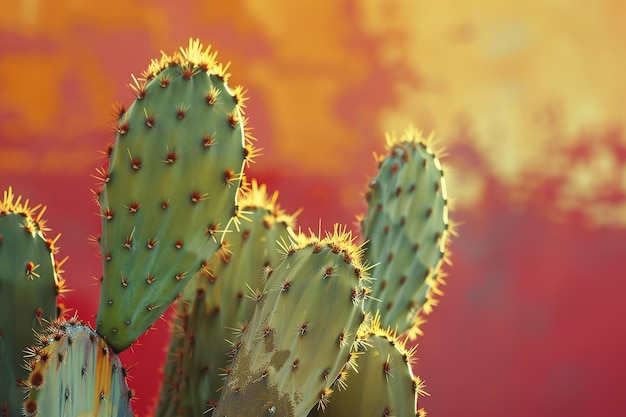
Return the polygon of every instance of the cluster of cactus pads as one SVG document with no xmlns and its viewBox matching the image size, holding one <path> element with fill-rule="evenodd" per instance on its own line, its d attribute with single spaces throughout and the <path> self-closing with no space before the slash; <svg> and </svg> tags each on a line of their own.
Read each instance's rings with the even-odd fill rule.
<svg viewBox="0 0 626 417">
<path fill-rule="evenodd" d="M 441 266 L 448 260 L 448 239 L 454 231 L 448 216 L 449 203 L 442 169 L 430 139 L 410 128 L 400 136 L 388 135 L 385 154 L 377 158 L 378 172 L 366 191 L 367 211 L 360 218 L 360 237 L 339 224 L 329 232 L 303 233 L 296 228 L 297 213 L 286 213 L 265 185 L 244 177 L 244 169 L 258 153 L 246 125 L 244 89 L 228 87 L 228 67 L 217 62 L 215 54 L 192 39 L 187 48 L 153 61 L 141 77 L 132 77 L 133 104 L 116 109 L 115 142 L 107 149 L 108 163 L 97 169 L 97 200 L 102 221 L 102 234 L 96 240 L 104 264 L 95 330 L 76 316 L 66 317 L 59 299 L 65 290 L 60 261 L 55 261 L 57 238 L 48 238 L 41 206 L 31 207 L 9 188 L 0 204 L 0 406 L 3 416 L 132 416 L 132 392 L 127 385 L 126 372 L 117 355 L 133 344 L 175 301 L 175 311 L 161 392 L 152 414 L 161 417 L 212 415 L 218 417 L 255 416 L 403 416 L 426 415 L 416 401 L 424 393 L 422 380 L 413 374 L 414 350 L 405 344 L 421 334 L 419 326 L 435 304 L 444 275 Z"/>
</svg>

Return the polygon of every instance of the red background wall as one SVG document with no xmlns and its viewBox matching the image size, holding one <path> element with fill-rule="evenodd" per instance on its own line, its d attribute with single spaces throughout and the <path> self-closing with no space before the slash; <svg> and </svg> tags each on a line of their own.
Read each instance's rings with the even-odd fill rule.
<svg viewBox="0 0 626 417">
<path fill-rule="evenodd" d="M 16 192 L 48 206 L 46 216 L 54 234 L 61 232 L 61 256 L 70 255 L 64 276 L 75 291 L 67 296 L 67 304 L 93 323 L 99 291 L 91 278 L 100 274 L 100 262 L 87 237 L 99 234 L 99 220 L 91 192 L 98 153 L 114 137 L 110 125 L 113 101 L 130 102 L 130 73 L 140 74 L 160 50 L 171 52 L 195 36 L 218 50 L 221 61 L 231 61 L 232 84 L 243 84 L 249 91 L 247 114 L 264 153 L 248 172 L 281 193 L 279 201 L 289 212 L 304 208 L 298 224 L 317 229 L 320 217 L 325 230 L 337 222 L 354 226 L 355 215 L 365 210 L 361 194 L 375 167 L 370 154 L 382 151 L 385 130 L 402 131 L 409 122 L 428 133 L 433 129 L 449 151 L 444 163 L 451 168 L 449 192 L 455 199 L 454 219 L 463 223 L 452 245 L 453 254 L 445 296 L 425 326 L 426 336 L 419 340 L 417 373 L 425 379 L 430 396 L 420 400 L 431 416 L 559 416 L 618 415 L 623 408 L 626 338 L 622 297 L 626 289 L 623 254 L 626 243 L 626 140 L 624 133 L 626 85 L 622 2 L 606 0 L 575 6 L 559 1 L 497 2 L 478 0 L 464 3 L 413 1 L 251 1 L 208 2 L 124 1 L 92 2 L 27 0 L 3 4 L 0 21 L 0 190 L 12 185 Z M 132 369 L 131 385 L 137 391 L 136 411 L 144 416 L 156 394 L 168 327 L 163 321 L 122 358 Z"/>
</svg>

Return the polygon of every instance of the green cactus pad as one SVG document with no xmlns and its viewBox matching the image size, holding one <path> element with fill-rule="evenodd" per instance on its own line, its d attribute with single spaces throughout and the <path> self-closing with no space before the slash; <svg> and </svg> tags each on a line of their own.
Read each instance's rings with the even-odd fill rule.
<svg viewBox="0 0 626 417">
<path fill-rule="evenodd" d="M 152 63 L 141 79 L 135 78 L 131 86 L 137 98 L 126 111 L 120 111 L 115 142 L 111 149 L 108 168 L 99 170 L 98 175 L 103 185 L 98 197 L 103 228 L 100 244 L 104 267 L 100 303 L 97 318 L 97 330 L 117 352 L 124 350 L 152 325 L 220 246 L 221 237 L 236 212 L 236 198 L 245 165 L 254 154 L 245 125 L 242 107 L 245 99 L 241 87 L 230 89 L 227 84 L 226 67 L 216 62 L 216 54 L 204 49 L 199 42 L 190 40 L 189 47 Z"/>
<path fill-rule="evenodd" d="M 170 417 L 175 415 L 200 416 L 217 403 L 227 370 L 230 366 L 229 354 L 237 340 L 236 330 L 245 327 L 254 311 L 256 304 L 253 294 L 260 293 L 263 288 L 262 276 L 280 263 L 278 242 L 290 240 L 296 215 L 287 215 L 276 203 L 278 193 L 268 196 L 265 185 L 260 186 L 253 179 L 250 190 L 238 201 L 240 209 L 238 229 L 227 234 L 223 243 L 224 248 L 215 255 L 204 274 L 197 274 L 183 292 L 183 298 L 189 302 L 179 301 L 177 315 L 173 324 L 172 335 L 165 372 L 166 376 L 156 416 Z"/>
<path fill-rule="evenodd" d="M 407 349 L 403 340 L 398 339 L 396 333 L 388 329 L 384 330 L 380 326 L 378 315 L 369 326 L 362 326 L 359 336 L 362 340 L 358 349 L 358 372 L 349 372 L 348 377 L 337 380 L 334 387 L 337 391 L 324 411 L 315 409 L 309 413 L 309 417 L 330 417 L 343 416 L 378 417 L 425 416 L 425 411 L 416 409 L 419 395 L 425 395 L 421 379 L 413 375 L 414 355 L 415 348 Z"/>
<path fill-rule="evenodd" d="M 0 409 L 6 410 L 8 416 L 21 416 L 21 408 L 23 397 L 19 381 L 25 380 L 29 374 L 23 369 L 23 350 L 35 343 L 33 332 L 44 330 L 47 321 L 57 319 L 57 297 L 63 289 L 63 281 L 60 276 L 62 262 L 55 262 L 54 255 L 59 249 L 55 246 L 58 236 L 54 239 L 45 238 L 48 230 L 42 217 L 45 209 L 40 206 L 29 207 L 29 200 L 22 202 L 21 197 L 16 197 L 10 187 L 0 202 L 0 388 Z"/>
<path fill-rule="evenodd" d="M 285 258 L 269 275 L 263 290 L 252 295 L 258 301 L 255 311 L 241 338 L 233 348 L 236 354 L 217 407 L 213 413 L 215 417 L 260 416 L 306 416 L 309 410 L 316 406 L 324 408 L 332 391 L 331 385 L 348 362 L 353 363 L 352 347 L 358 328 L 364 317 L 361 304 L 370 291 L 365 285 L 365 269 L 361 261 L 362 250 L 354 245 L 352 235 L 337 226 L 334 232 L 323 239 L 300 236 L 296 243 L 283 245 L 282 251 Z"/>
<path fill-rule="evenodd" d="M 68 320 L 60 320 L 52 322 L 45 332 L 38 335 L 38 344 L 27 350 L 26 357 L 27 367 L 30 373 L 26 381 L 27 395 L 23 403 L 23 415 L 27 417 L 62 416 L 133 417 L 130 404 L 132 393 L 126 383 L 126 372 L 119 359 L 100 336 L 86 324 L 82 323 L 75 316 Z"/>
<path fill-rule="evenodd" d="M 412 339 L 420 333 L 419 326 L 423 319 L 420 313 L 428 314 L 437 301 L 434 296 L 441 293 L 439 286 L 443 281 L 442 263 L 447 259 L 447 247 L 449 234 L 453 232 L 448 216 L 449 207 L 445 179 L 440 162 L 432 148 L 433 137 L 425 138 L 414 129 L 407 129 L 401 137 L 387 135 L 387 154 L 379 159 L 379 171 L 370 183 L 366 198 L 369 206 L 361 222 L 363 236 L 366 241 L 366 257 L 375 266 L 372 271 L 373 281 L 373 297 L 364 305 L 367 311 L 380 312 L 383 327 L 396 328 L 399 334 L 406 333 Z"/>
</svg>

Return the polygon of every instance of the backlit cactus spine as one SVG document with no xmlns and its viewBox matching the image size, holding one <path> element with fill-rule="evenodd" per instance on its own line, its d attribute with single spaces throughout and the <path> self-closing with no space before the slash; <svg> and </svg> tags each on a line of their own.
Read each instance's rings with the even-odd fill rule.
<svg viewBox="0 0 626 417">
<path fill-rule="evenodd" d="M 300 236 L 297 241 L 283 245 L 283 260 L 267 277 L 264 290 L 257 295 L 257 307 L 237 346 L 236 356 L 224 386 L 222 395 L 213 417 L 262 416 L 304 416 L 314 407 L 324 408 L 329 403 L 333 382 L 342 375 L 347 363 L 354 366 L 353 346 L 358 328 L 364 319 L 362 307 L 363 301 L 369 294 L 366 272 L 361 256 L 361 249 L 354 245 L 352 235 L 339 226 L 324 238 Z"/>
<path fill-rule="evenodd" d="M 16 197 L 10 187 L 0 201 L 0 388 L 0 409 L 4 416 L 21 416 L 23 395 L 21 389 L 29 376 L 23 367 L 23 351 L 34 343 L 33 331 L 42 331 L 46 326 L 47 321 L 57 319 L 57 297 L 63 290 L 63 280 L 60 275 L 62 262 L 56 262 L 54 256 L 58 250 L 56 243 L 59 236 L 53 239 L 45 237 L 47 230 L 43 216 L 46 207 L 36 206 L 30 208 L 28 200 L 22 202 L 22 197 Z"/>
<path fill-rule="evenodd" d="M 212 255 L 220 246 L 221 238 L 236 212 L 236 198 L 245 165 L 254 154 L 243 113 L 244 97 L 242 87 L 228 88 L 226 67 L 216 61 L 216 55 L 196 41 L 190 40 L 189 46 L 170 56 L 164 54 L 160 60 L 154 60 L 142 78 L 133 78 L 132 88 L 137 98 L 127 110 L 120 110 L 116 128 L 116 140 L 110 152 L 108 167 L 98 170 L 102 188 L 99 192 L 99 203 L 102 220 L 101 252 L 104 269 L 96 329 L 117 352 L 123 351 L 157 320 L 196 273 L 201 272 Z"/>
<path fill-rule="evenodd" d="M 361 221 L 362 233 L 365 240 L 366 257 L 375 266 L 372 270 L 373 282 L 372 287 L 374 296 L 366 302 L 366 310 L 380 313 L 382 326 L 397 329 L 399 334 L 405 333 L 413 340 L 420 332 L 419 325 L 423 320 L 422 314 L 428 314 L 437 302 L 436 296 L 441 294 L 439 287 L 443 282 L 442 264 L 448 259 L 448 239 L 455 229 L 449 219 L 449 201 L 444 173 L 439 159 L 433 145 L 433 136 L 426 138 L 414 129 L 409 127 L 401 136 L 387 135 L 386 154 L 378 158 L 378 171 L 374 179 L 370 181 L 366 196 L 368 208 Z"/>
<path fill-rule="evenodd" d="M 266 185 L 259 185 L 254 179 L 249 188 L 239 200 L 238 225 L 225 236 L 222 249 L 214 255 L 203 274 L 197 274 L 186 288 L 178 304 L 177 315 L 174 321 L 163 386 L 156 416 L 199 416 L 216 405 L 240 335 L 253 314 L 258 294 L 262 294 L 264 282 L 262 278 L 280 263 L 279 243 L 287 241 L 294 236 L 295 215 L 288 215 L 277 204 L 278 193 L 268 196 Z"/>
</svg>

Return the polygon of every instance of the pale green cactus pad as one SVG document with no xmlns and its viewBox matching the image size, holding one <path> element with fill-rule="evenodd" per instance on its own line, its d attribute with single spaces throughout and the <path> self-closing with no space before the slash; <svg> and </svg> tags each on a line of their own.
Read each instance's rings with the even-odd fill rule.
<svg viewBox="0 0 626 417">
<path fill-rule="evenodd" d="M 433 137 L 425 138 L 413 129 L 409 129 L 401 136 L 387 135 L 386 154 L 378 158 L 379 167 L 377 175 L 370 182 L 366 196 L 368 208 L 361 221 L 363 237 L 366 241 L 366 258 L 375 266 L 372 270 L 373 284 L 373 297 L 366 302 L 366 310 L 380 313 L 382 326 L 397 329 L 399 334 L 406 333 L 412 339 L 420 332 L 419 325 L 423 320 L 421 313 L 428 314 L 437 302 L 435 296 L 441 293 L 439 287 L 443 280 L 442 263 L 446 261 L 449 236 L 454 230 L 448 217 L 449 207 L 445 178 L 439 158 L 433 148 Z"/>
<path fill-rule="evenodd" d="M 362 308 L 363 301 L 370 293 L 366 284 L 366 269 L 363 265 L 361 248 L 354 245 L 352 236 L 344 228 L 336 227 L 334 232 L 323 238 L 301 236 L 296 243 L 284 243 L 282 250 L 284 259 L 267 277 L 264 289 L 254 295 L 257 305 L 251 321 L 234 347 L 236 355 L 227 377 L 222 396 L 212 416 L 218 417 L 257 416 L 306 416 L 311 408 L 326 405 L 332 392 L 331 386 L 347 363 L 354 364 L 352 347 L 359 326 L 365 317 Z"/>
<path fill-rule="evenodd" d="M 98 194 L 102 226 L 100 246 L 104 269 L 96 329 L 118 353 L 127 348 L 160 317 L 194 275 L 201 271 L 220 245 L 222 236 L 236 212 L 236 198 L 245 165 L 254 154 L 246 128 L 243 113 L 244 97 L 242 87 L 228 88 L 226 67 L 216 62 L 216 54 L 204 49 L 198 41 L 190 41 L 189 47 L 153 62 L 141 78 L 133 78 L 132 88 L 137 98 L 126 111 L 120 110 L 115 142 L 110 152 L 108 167 L 98 170 L 102 188 Z"/>
</svg>

